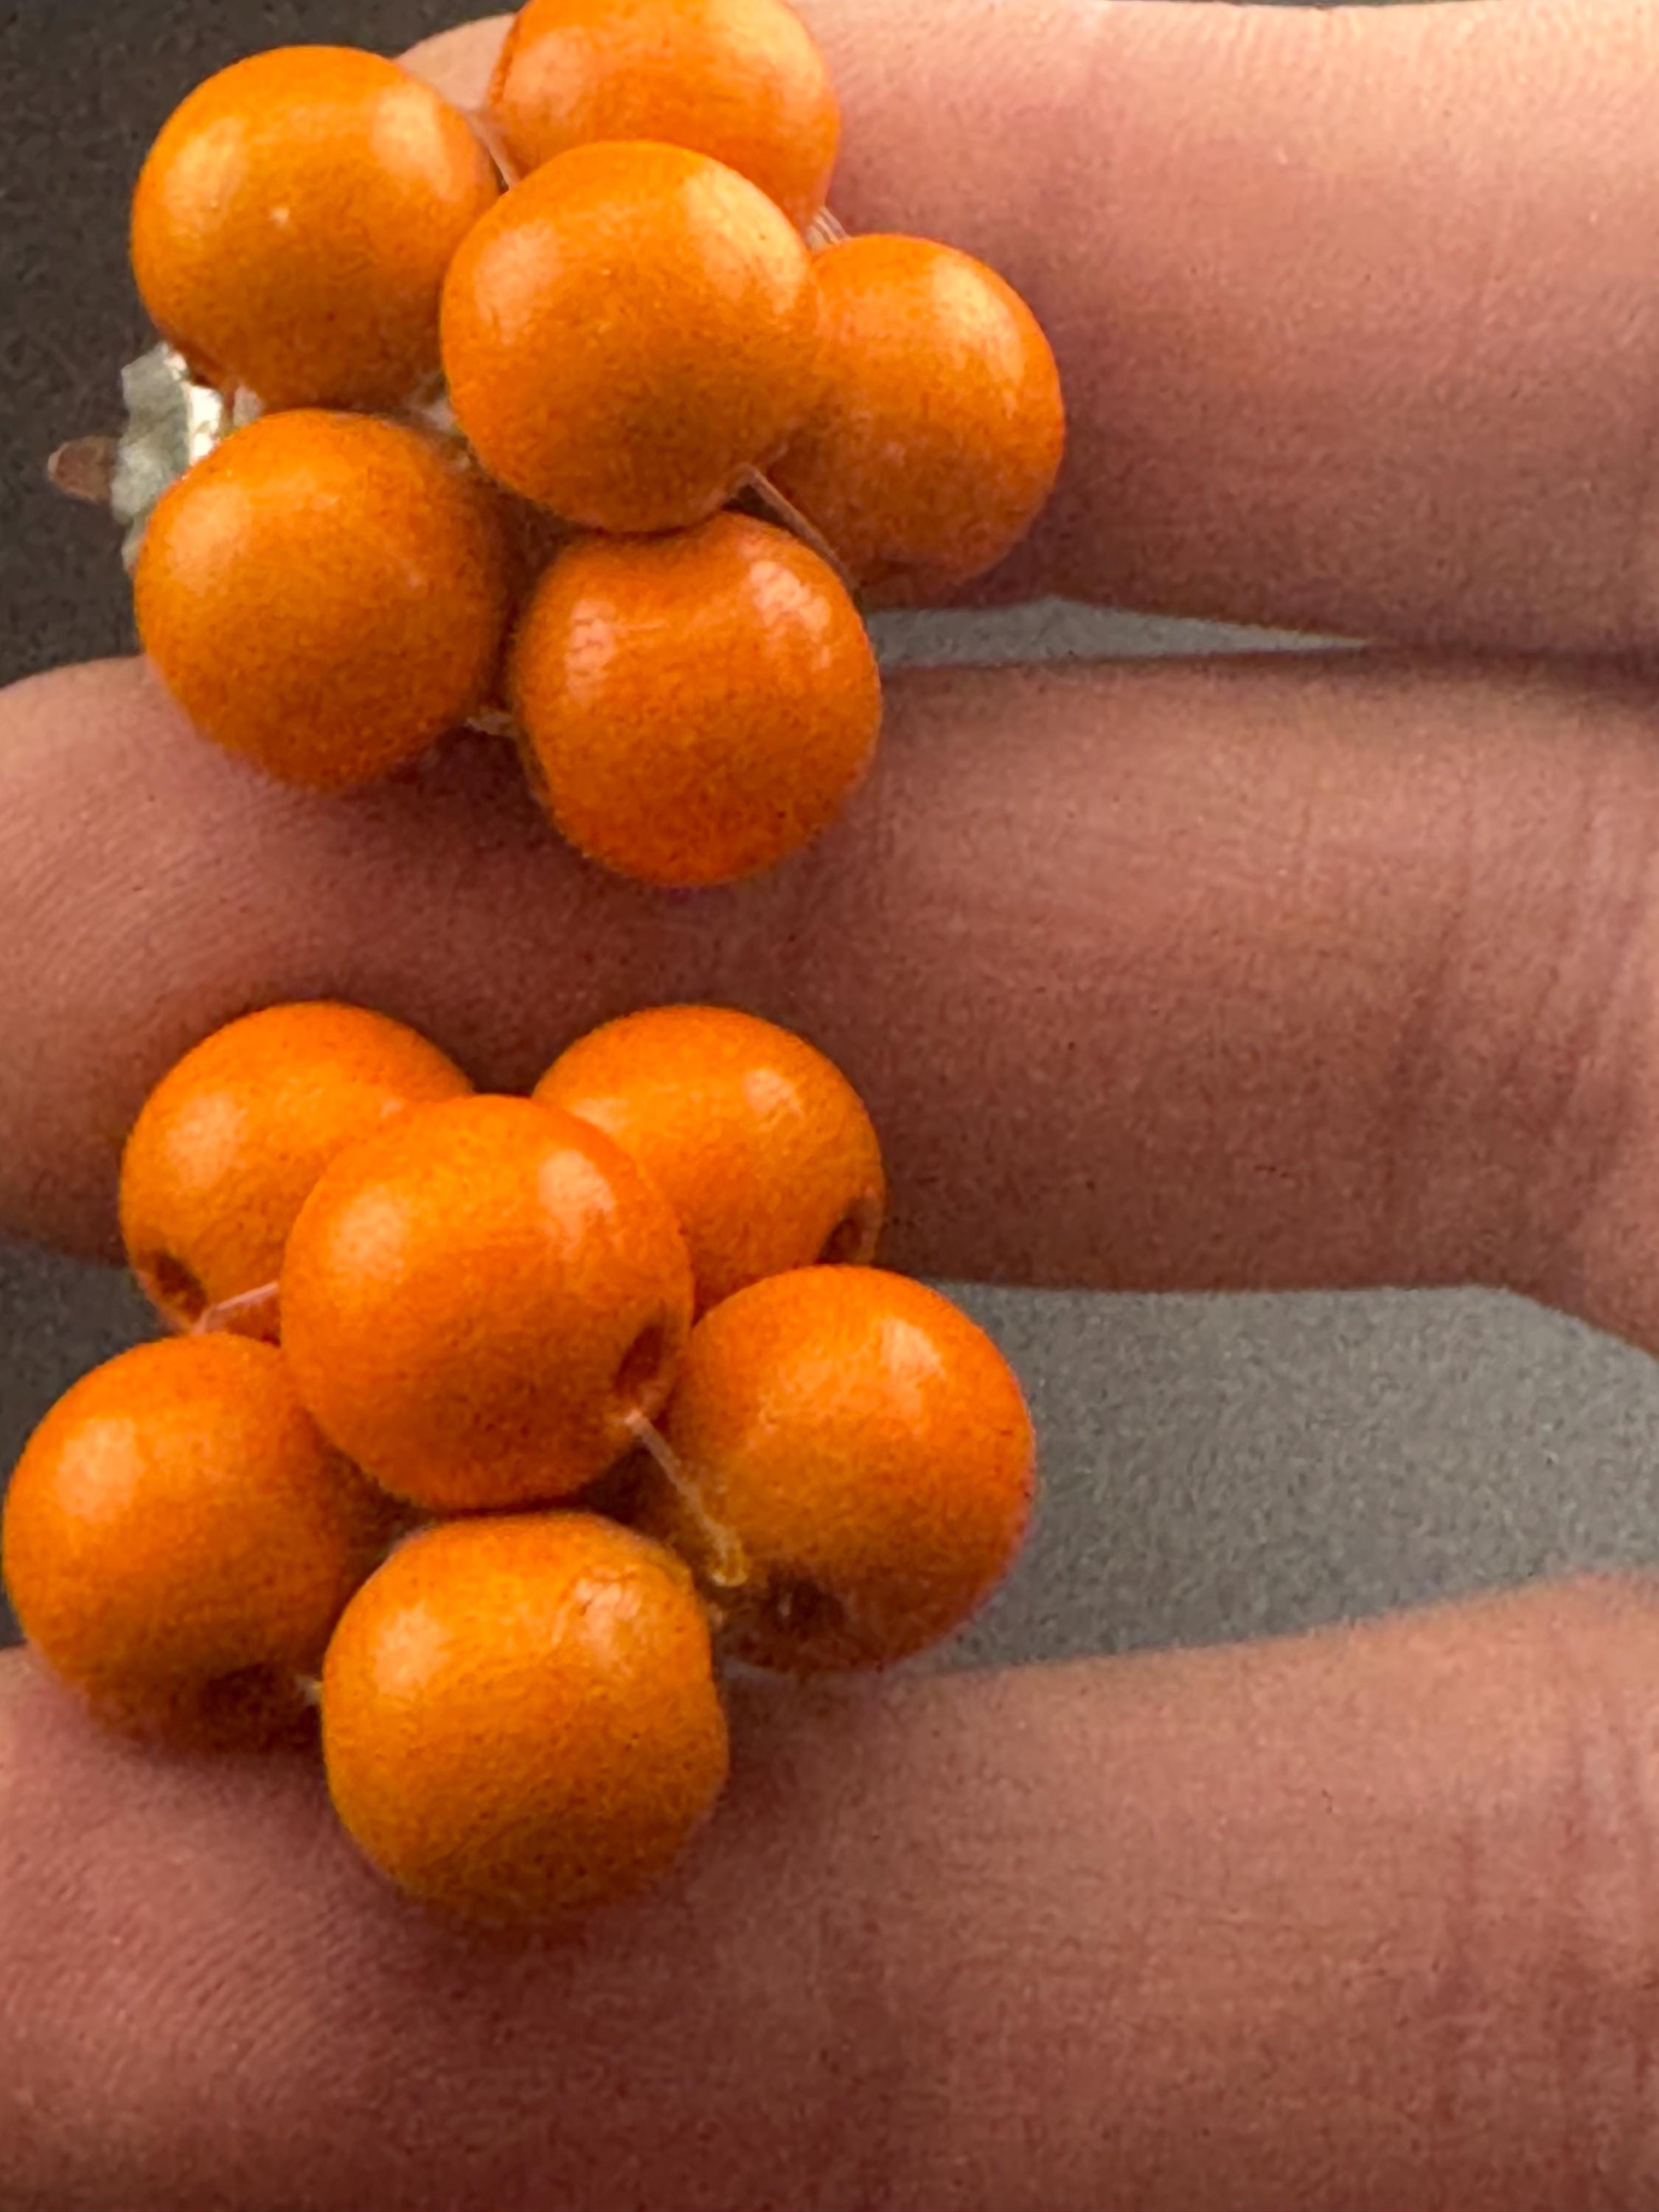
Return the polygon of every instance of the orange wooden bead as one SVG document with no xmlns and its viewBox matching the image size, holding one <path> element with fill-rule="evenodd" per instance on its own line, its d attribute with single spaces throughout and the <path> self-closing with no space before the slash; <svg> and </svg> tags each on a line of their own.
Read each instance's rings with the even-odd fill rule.
<svg viewBox="0 0 1659 2212">
<path fill-rule="evenodd" d="M 293 46 L 258 54 L 212 76 L 182 103 L 162 129 L 142 170 L 133 205 L 131 245 L 137 289 L 155 324 L 210 383 L 249 388 L 270 408 L 322 404 L 397 406 L 438 368 L 438 310 L 444 271 L 464 236 L 500 195 L 495 169 L 461 113 L 429 87 L 378 55 L 340 46 Z"/>
<path fill-rule="evenodd" d="M 921 239 L 871 234 L 846 240 L 817 256 L 826 397 L 770 475 L 866 586 L 891 601 L 939 596 L 997 563 L 1024 533 L 1045 503 L 1059 469 L 1064 442 L 1064 406 L 1054 357 L 1039 324 L 1019 296 L 994 271 L 963 253 Z"/>
<path fill-rule="evenodd" d="M 329 1162 L 400 1110 L 469 1093 L 469 1080 L 441 1052 L 405 1025 L 362 1008 L 328 1001 L 274 1006 L 227 1024 L 187 1053 L 151 1092 L 134 1124 L 123 1153 L 119 1192 L 121 1231 L 131 1266 L 154 1305 L 176 1328 L 192 1326 L 207 1307 L 276 1282 L 289 1231 L 307 1194 Z M 274 1334 L 274 1315 L 265 1310 L 239 1324 L 251 1333 Z"/>
<path fill-rule="evenodd" d="M 666 1201 L 621 1149 L 586 1122 L 526 1099 L 481 1097 L 413 1109 L 335 1161 L 315 1186 L 290 1234 L 281 1281 L 283 1342 L 302 1398 L 335 1443 L 394 1493 L 433 1510 L 505 1506 L 558 1498 L 597 1475 L 630 1444 L 632 1418 L 661 1407 L 690 1325 L 693 1287 L 684 1242 Z"/>
<path fill-rule="evenodd" d="M 701 1509 L 695 1516 L 661 1477 L 647 1475 L 641 1524 L 700 1555 L 711 1523 L 747 1559 L 743 1585 L 731 1599 L 729 1638 L 738 1656 L 790 1672 L 886 1664 L 927 1647 L 963 1624 L 1002 1577 L 1017 1553 L 1029 1517 L 1033 1481 L 1033 1431 L 1017 1381 L 989 1338 L 950 1302 L 924 1285 L 876 1269 L 821 1267 L 767 1278 L 714 1309 L 694 1330 L 663 1427 Z"/>
<path fill-rule="evenodd" d="M 279 1352 L 242 1338 L 216 1335 L 144 1344 L 103 1364 L 70 1389 L 34 1431 L 13 1475 L 4 1506 L 4 1571 L 11 1601 L 29 1642 L 52 1671 L 111 1723 L 177 1740 L 240 1740 L 292 1722 L 304 1710 L 297 1678 L 319 1669 L 329 1634 L 352 1591 L 374 1565 L 387 1528 L 383 1503 L 328 1447 L 298 1402 Z"/>
<path fill-rule="evenodd" d="M 659 885 L 707 885 L 771 866 L 806 842 L 832 818 L 868 767 L 878 732 L 882 699 L 876 661 L 857 611 L 830 566 L 782 530 L 728 513 L 690 532 L 655 540 L 581 540 L 553 562 L 523 617 L 508 664 L 508 691 L 540 793 L 559 829 L 586 855 L 622 873 Z"/>
<path fill-rule="evenodd" d="M 534 1095 L 601 1127 L 635 1158 L 674 1206 L 691 1256 L 700 1308 L 707 1309 L 758 1279 L 822 1259 L 863 1264 L 873 1256 L 884 1205 L 884 1182 L 877 1134 L 856 1092 L 826 1057 L 787 1030 L 727 1007 L 680 1006 L 650 1009 L 610 1023 L 574 1043 L 544 1077 Z"/>
<path fill-rule="evenodd" d="M 724 163 L 760 187 L 804 228 L 823 205 L 838 143 L 839 112 L 825 62 L 799 15 L 781 0 L 529 0 L 509 29 L 490 87 L 489 113 L 507 154 L 521 171 L 532 169 L 573 146 L 599 140 L 653 140 L 691 149 Z"/>
<path fill-rule="evenodd" d="M 586 1513 L 498 1516 L 433 1528 L 404 1543 L 356 1595 L 329 1648 L 323 1680 L 324 1752 L 331 1793 L 343 1825 L 368 1858 L 404 1891 L 447 1912 L 497 1921 L 538 1918 L 635 1893 L 662 1873 L 714 1806 L 725 1781 L 729 1754 L 706 1621 L 684 1571 L 670 1553 Z"/>
<path fill-rule="evenodd" d="M 480 705 L 492 686 L 509 617 L 510 562 L 494 495 L 426 435 L 391 422 L 315 410 L 266 416 L 234 432 L 165 494 L 145 532 L 135 576 L 136 611 L 144 649 L 186 715 L 204 735 L 284 781 L 330 791 L 366 783 L 407 763 Z"/>
<path fill-rule="evenodd" d="M 774 203 L 732 168 L 681 148 L 635 141 L 581 146 L 538 168 L 475 228 L 455 258 L 444 289 L 442 352 L 455 416 L 484 464 L 507 486 L 574 523 L 618 532 L 664 530 L 698 521 L 728 501 L 749 465 L 763 464 L 797 428 L 817 397 L 817 300 L 811 258 L 800 236 Z"/>
</svg>

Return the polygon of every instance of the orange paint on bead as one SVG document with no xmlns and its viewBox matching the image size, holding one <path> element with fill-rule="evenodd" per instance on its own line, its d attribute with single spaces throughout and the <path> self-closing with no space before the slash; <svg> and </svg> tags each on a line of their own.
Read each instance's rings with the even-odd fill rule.
<svg viewBox="0 0 1659 2212">
<path fill-rule="evenodd" d="M 774 203 L 736 171 L 687 149 L 638 141 L 580 146 L 537 169 L 474 228 L 451 264 L 441 310 L 444 364 L 456 417 L 486 466 L 507 486 L 574 523 L 618 532 L 665 530 L 698 521 L 727 502 L 748 466 L 763 463 L 797 428 L 817 398 L 817 301 L 811 260 L 799 234 Z"/>
<path fill-rule="evenodd" d="M 119 1193 L 121 1231 L 130 1264 L 152 1304 L 177 1329 L 192 1327 L 207 1308 L 276 1281 L 292 1224 L 319 1176 L 334 1158 L 408 1107 L 466 1095 L 472 1088 L 459 1067 L 413 1030 L 368 1010 L 329 1001 L 268 1007 L 221 1028 L 185 1054 L 149 1093 L 122 1153 Z M 255 1312 L 241 1325 L 246 1333 L 273 1334 L 270 1316 Z"/>
<path fill-rule="evenodd" d="M 1033 1431 L 1018 1382 L 990 1339 L 946 1298 L 915 1282 L 874 1269 L 821 1267 L 767 1278 L 714 1309 L 694 1330 L 662 1430 L 702 1509 L 695 1519 L 663 1477 L 641 1470 L 641 1525 L 702 1558 L 711 1524 L 747 1557 L 747 1586 L 731 1597 L 727 1635 L 735 1654 L 753 1662 L 794 1673 L 890 1663 L 926 1648 L 963 1624 L 1000 1580 L 1017 1554 L 1029 1517 L 1033 1486 Z"/>
<path fill-rule="evenodd" d="M 481 1097 L 414 1109 L 333 1162 L 308 1197 L 289 1237 L 281 1281 L 283 1342 L 301 1397 L 332 1439 L 391 1492 L 430 1510 L 503 1507 L 560 1498 L 589 1481 L 630 1445 L 634 1415 L 654 1413 L 665 1399 L 690 1325 L 693 1285 L 684 1242 L 666 1201 L 620 1147 L 586 1122 L 526 1099 Z"/>
<path fill-rule="evenodd" d="M 431 88 L 383 58 L 353 48 L 309 46 L 275 49 L 231 65 L 196 88 L 166 123 L 141 172 L 132 212 L 131 250 L 137 289 L 152 319 L 204 377 L 222 388 L 246 386 L 273 409 L 322 404 L 394 407 L 437 369 L 439 303 L 444 273 L 461 240 L 500 195 L 495 169 L 461 113 Z"/>
<path fill-rule="evenodd" d="M 891 601 L 940 596 L 996 564 L 1025 533 L 1046 501 L 1058 472 L 1064 445 L 1064 407 L 1057 368 L 1046 337 L 1027 305 L 996 273 L 964 253 L 916 238 L 871 234 L 834 245 L 817 257 L 825 398 L 770 475 L 868 589 Z"/>
<path fill-rule="evenodd" d="M 245 1741 L 292 1724 L 304 1711 L 298 1678 L 316 1673 L 337 1619 L 390 1534 L 384 1501 L 329 1448 L 297 1401 L 281 1356 L 274 1348 L 227 1335 L 143 1344 L 96 1369 L 68 1391 L 34 1431 L 12 1477 L 3 1508 L 6 1586 L 26 1637 L 47 1666 L 109 1723 L 185 1742 Z"/>
<path fill-rule="evenodd" d="M 712 884 L 777 863 L 825 827 L 866 772 L 878 734 L 882 699 L 876 661 L 855 606 L 830 566 L 784 531 L 731 513 L 685 533 L 658 540 L 584 540 L 554 562 L 524 614 L 509 660 L 508 689 L 540 793 L 559 828 L 585 854 L 618 872 L 659 885 Z"/>
<path fill-rule="evenodd" d="M 823 205 L 838 143 L 839 112 L 825 62 L 799 16 L 781 0 L 529 0 L 509 29 L 491 84 L 489 112 L 506 149 L 520 171 L 530 171 L 574 146 L 600 140 L 655 140 L 696 150 L 740 173 L 769 196 L 803 229 Z"/>
<path fill-rule="evenodd" d="M 662 1190 L 677 1214 L 691 1256 L 700 1308 L 705 1310 L 763 1277 L 823 1259 L 865 1264 L 873 1256 L 884 1206 L 884 1182 L 877 1134 L 856 1092 L 823 1054 L 787 1030 L 727 1007 L 680 1006 L 650 1009 L 610 1023 L 574 1043 L 544 1077 L 534 1095 L 600 1127 L 629 1152 Z"/>
<path fill-rule="evenodd" d="M 343 1825 L 372 1863 L 407 1893 L 450 1914 L 500 1922 L 538 1919 L 628 1896 L 661 1875 L 712 1808 L 725 1782 L 729 1753 L 705 1620 L 684 1570 L 671 1553 L 598 1517 L 569 1512 L 450 1523 L 420 1533 L 400 1547 L 356 1596 L 329 1649 L 323 1680 L 323 1747 L 331 1794 Z"/>
<path fill-rule="evenodd" d="M 427 435 L 387 421 L 302 410 L 264 417 L 234 432 L 169 489 L 149 520 L 135 574 L 135 605 L 143 645 L 169 690 L 201 733 L 285 781 L 330 791 L 365 784 L 410 762 L 483 702 L 494 682 L 510 613 L 511 563 L 495 495 Z"/>
</svg>

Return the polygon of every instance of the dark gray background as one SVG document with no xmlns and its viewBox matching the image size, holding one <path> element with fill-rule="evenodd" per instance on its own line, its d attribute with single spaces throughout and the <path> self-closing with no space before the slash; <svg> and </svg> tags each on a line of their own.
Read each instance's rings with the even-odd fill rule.
<svg viewBox="0 0 1659 2212">
<path fill-rule="evenodd" d="M 1659 1370 L 1641 1356 L 1516 1302 L 1483 1295 L 1144 1299 L 966 1292 L 963 1299 L 1000 1340 L 1032 1394 L 1048 1484 L 1039 1531 L 1016 1577 L 959 1650 L 970 1656 L 1036 1656 L 1283 1629 L 1581 1563 L 1647 1559 L 1658 1546 Z M 349 40 L 392 51 L 459 17 L 437 0 L 295 0 L 237 6 L 206 0 L 0 0 L 0 680 L 130 645 L 127 593 L 109 528 L 47 492 L 40 464 L 54 442 L 110 420 L 116 374 L 143 335 L 125 262 L 125 202 L 145 147 L 171 106 L 198 79 L 240 53 L 292 40 Z M 117 1276 L 0 1243 L 0 1467 L 9 1466 L 34 1419 L 78 1372 L 144 1330 L 143 1309 Z M 886 629 L 894 658 L 1165 650 L 1212 643 L 1217 634 L 1045 607 L 1004 617 L 928 617 Z"/>
</svg>

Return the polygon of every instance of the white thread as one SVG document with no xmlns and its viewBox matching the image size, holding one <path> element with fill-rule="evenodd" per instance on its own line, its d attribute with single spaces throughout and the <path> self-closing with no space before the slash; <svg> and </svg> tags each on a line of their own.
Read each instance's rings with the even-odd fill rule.
<svg viewBox="0 0 1659 2212">
<path fill-rule="evenodd" d="M 857 599 L 858 584 L 828 540 L 795 504 L 787 497 L 763 471 L 751 466 L 742 471 L 740 488 L 767 510 L 769 519 L 795 538 L 831 568 L 851 598 Z"/>
<path fill-rule="evenodd" d="M 705 1556 L 705 1577 L 718 1592 L 742 1589 L 749 1581 L 748 1562 L 741 1545 L 733 1534 L 709 1515 L 695 1483 L 670 1443 L 645 1413 L 636 1411 L 627 1415 L 624 1425 L 637 1443 L 646 1450 L 676 1495 L 677 1501 L 696 1529 Z"/>
<path fill-rule="evenodd" d="M 274 1280 L 216 1302 L 204 1308 L 188 1332 L 195 1335 L 222 1332 L 230 1328 L 235 1320 L 250 1312 L 269 1308 L 269 1318 L 275 1321 L 279 1285 Z"/>
</svg>

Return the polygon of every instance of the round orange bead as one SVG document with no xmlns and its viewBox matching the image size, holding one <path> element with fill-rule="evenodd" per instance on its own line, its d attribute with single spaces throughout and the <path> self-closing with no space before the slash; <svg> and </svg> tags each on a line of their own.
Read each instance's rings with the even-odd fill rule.
<svg viewBox="0 0 1659 2212">
<path fill-rule="evenodd" d="M 839 137 L 838 106 L 823 58 L 798 15 L 781 0 L 529 0 L 509 31 L 489 89 L 489 113 L 508 155 L 526 172 L 575 145 L 599 140 L 653 140 L 691 149 L 720 161 L 751 180 L 804 228 L 823 205 Z"/>
<path fill-rule="evenodd" d="M 508 692 L 544 799 L 558 827 L 586 855 L 622 873 L 659 885 L 708 885 L 772 866 L 807 842 L 832 819 L 867 768 L 878 732 L 882 701 L 877 664 L 855 607 L 830 566 L 785 532 L 731 513 L 685 533 L 658 540 L 580 541 L 554 561 L 525 612 L 509 660 Z"/>
<path fill-rule="evenodd" d="M 770 475 L 868 588 L 893 601 L 941 595 L 997 563 L 1027 531 L 1051 492 L 1064 448 L 1064 409 L 1058 373 L 1048 341 L 1028 307 L 996 273 L 963 253 L 920 239 L 872 234 L 848 240 L 817 256 L 826 397 Z"/>
<path fill-rule="evenodd" d="M 574 1044 L 544 1077 L 534 1095 L 600 1127 L 632 1155 L 668 1198 L 687 1240 L 701 1308 L 706 1309 L 763 1277 L 823 1259 L 863 1264 L 873 1256 L 884 1205 L 884 1182 L 877 1134 L 858 1096 L 832 1063 L 805 1041 L 782 1028 L 729 1008 L 682 1005 L 647 1010 L 610 1023 Z"/>
<path fill-rule="evenodd" d="M 989 1338 L 950 1302 L 924 1285 L 875 1269 L 821 1267 L 767 1278 L 714 1309 L 694 1330 L 663 1427 L 702 1510 L 696 1521 L 661 1476 L 646 1474 L 641 1524 L 699 1556 L 711 1522 L 747 1558 L 746 1578 L 730 1602 L 729 1638 L 738 1656 L 789 1672 L 882 1665 L 922 1650 L 963 1624 L 1002 1577 L 1017 1553 L 1030 1515 L 1033 1476 L 1032 1429 L 1017 1381 Z"/>
<path fill-rule="evenodd" d="M 414 1109 L 333 1162 L 312 1191 L 291 1232 L 281 1279 L 283 1343 L 301 1396 L 330 1437 L 392 1492 L 433 1510 L 505 1506 L 558 1498 L 593 1478 L 629 1446 L 634 1416 L 654 1413 L 665 1399 L 690 1323 L 693 1291 L 684 1243 L 666 1201 L 623 1151 L 588 1123 L 526 1099 L 481 1097 Z"/>
<path fill-rule="evenodd" d="M 409 1893 L 448 1912 L 498 1921 L 537 1918 L 628 1895 L 661 1874 L 713 1808 L 726 1779 L 728 1739 L 714 1679 L 708 1626 L 684 1571 L 669 1553 L 623 1529 L 586 1514 L 562 1513 L 452 1523 L 424 1531 L 401 1546 L 356 1596 L 329 1649 L 323 1680 L 324 1752 L 331 1793 L 343 1822 L 367 1857 Z"/>
<path fill-rule="evenodd" d="M 471 1090 L 466 1077 L 441 1052 L 406 1026 L 365 1009 L 324 1001 L 272 1006 L 227 1024 L 186 1054 L 150 1093 L 126 1140 L 118 1190 L 122 1234 L 131 1266 L 153 1304 L 176 1328 L 192 1326 L 206 1308 L 276 1281 L 290 1228 L 308 1194 L 330 1160 L 407 1107 L 463 1096 Z M 265 1313 L 237 1326 L 270 1334 L 273 1317 Z"/>
<path fill-rule="evenodd" d="M 397 406 L 437 369 L 439 302 L 444 273 L 460 240 L 500 194 L 495 169 L 461 114 L 434 91 L 380 56 L 342 46 L 295 46 L 258 54 L 210 77 L 176 109 L 155 142 L 140 175 L 132 212 L 131 252 L 139 293 L 154 320 L 201 375 L 222 388 L 246 386 L 273 409 L 321 404 Z"/>
<path fill-rule="evenodd" d="M 410 761 L 483 702 L 495 675 L 510 611 L 510 562 L 493 494 L 425 435 L 386 421 L 302 410 L 264 417 L 234 432 L 166 493 L 146 529 L 135 575 L 136 614 L 143 646 L 168 689 L 200 732 L 283 781 L 337 791 L 370 781 Z"/>
<path fill-rule="evenodd" d="M 442 310 L 443 359 L 456 417 L 483 462 L 507 486 L 573 522 L 617 532 L 665 530 L 700 520 L 728 501 L 749 465 L 763 463 L 796 428 L 817 397 L 817 301 L 811 258 L 800 237 L 773 201 L 730 167 L 678 147 L 629 141 L 581 146 L 538 168 L 472 230 L 448 271 Z"/>
<path fill-rule="evenodd" d="M 293 1721 L 303 1710 L 297 1678 L 319 1669 L 328 1636 L 353 1589 L 372 1567 L 387 1529 L 382 1501 L 328 1447 L 297 1401 L 280 1354 L 271 1347 L 228 1335 L 143 1344 L 98 1368 L 72 1388 L 35 1430 L 13 1475 L 4 1506 L 4 1571 L 11 1601 L 29 1642 L 52 1671 L 111 1723 L 179 1740 L 238 1740 Z"/>
</svg>

